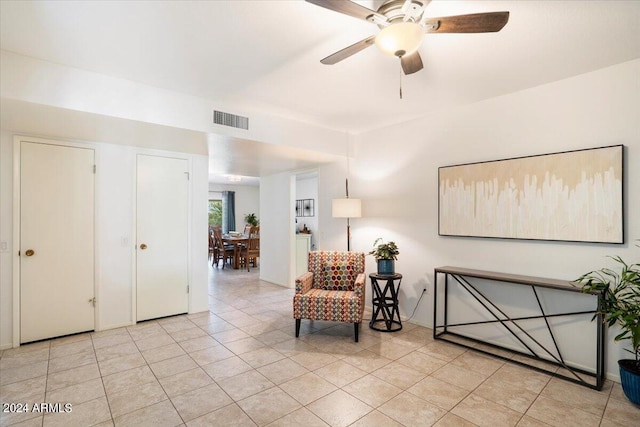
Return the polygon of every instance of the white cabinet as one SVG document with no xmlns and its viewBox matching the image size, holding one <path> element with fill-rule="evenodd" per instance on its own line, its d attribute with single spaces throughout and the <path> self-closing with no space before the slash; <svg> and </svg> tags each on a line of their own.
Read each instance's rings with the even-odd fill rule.
<svg viewBox="0 0 640 427">
<path fill-rule="evenodd" d="M 308 271 L 308 254 L 311 249 L 311 234 L 299 233 L 301 234 L 296 234 L 296 278 Z"/>
</svg>

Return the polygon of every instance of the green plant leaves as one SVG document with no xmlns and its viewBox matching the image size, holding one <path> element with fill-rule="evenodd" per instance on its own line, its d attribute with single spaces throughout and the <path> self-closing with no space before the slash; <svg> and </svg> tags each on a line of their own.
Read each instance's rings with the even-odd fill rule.
<svg viewBox="0 0 640 427">
<path fill-rule="evenodd" d="M 374 249 L 367 254 L 374 256 L 376 260 L 385 259 L 390 259 L 397 260 L 397 255 L 399 255 L 399 250 L 396 244 L 392 241 L 385 243 L 381 237 L 375 240 L 373 245 Z"/>
<path fill-rule="evenodd" d="M 608 326 L 619 325 L 623 330 L 613 339 L 617 341 L 629 339 L 637 362 L 640 358 L 640 263 L 628 264 L 619 256 L 610 256 L 614 261 L 620 264 L 620 272 L 608 268 L 604 268 L 584 274 L 576 281 L 583 284 L 582 291 L 586 293 L 593 292 L 602 292 L 602 300 L 599 313 L 603 315 L 603 320 Z"/>
</svg>

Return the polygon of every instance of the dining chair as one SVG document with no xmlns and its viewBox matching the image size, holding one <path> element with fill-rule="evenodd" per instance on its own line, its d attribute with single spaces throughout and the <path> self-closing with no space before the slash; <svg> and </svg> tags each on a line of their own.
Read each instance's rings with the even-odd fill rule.
<svg viewBox="0 0 640 427">
<path fill-rule="evenodd" d="M 260 256 L 260 228 L 257 226 L 253 226 L 250 230 L 248 234 L 248 239 L 246 244 L 241 249 L 240 255 L 240 259 L 241 265 L 246 265 L 248 271 L 250 271 L 249 266 L 252 262 L 255 269 L 257 266 L 257 261 Z"/>
<path fill-rule="evenodd" d="M 208 259 L 212 259 L 214 257 L 215 247 L 214 236 L 213 238 L 212 230 L 210 230 L 209 233 L 208 240 L 209 238 L 208 258 Z"/>
<path fill-rule="evenodd" d="M 222 268 L 224 269 L 225 264 L 233 259 L 234 255 L 234 249 L 233 245 L 226 245 L 222 238 L 222 231 L 218 228 L 214 228 L 214 232 L 213 236 L 214 240 L 214 253 L 213 258 L 212 265 L 219 266 L 219 261 L 222 260 L 223 261 Z"/>
</svg>

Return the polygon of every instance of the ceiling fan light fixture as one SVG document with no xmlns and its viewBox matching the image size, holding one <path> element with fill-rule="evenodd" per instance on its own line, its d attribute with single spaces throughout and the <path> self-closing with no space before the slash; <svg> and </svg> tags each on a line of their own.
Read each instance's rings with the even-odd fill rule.
<svg viewBox="0 0 640 427">
<path fill-rule="evenodd" d="M 424 29 L 418 24 L 411 22 L 398 22 L 382 29 L 375 39 L 376 46 L 384 53 L 390 56 L 401 56 L 410 55 L 418 50 L 424 37 Z"/>
</svg>

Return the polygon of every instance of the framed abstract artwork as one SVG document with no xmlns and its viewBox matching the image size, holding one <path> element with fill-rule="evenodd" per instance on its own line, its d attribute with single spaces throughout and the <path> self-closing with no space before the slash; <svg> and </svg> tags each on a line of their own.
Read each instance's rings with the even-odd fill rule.
<svg viewBox="0 0 640 427">
<path fill-rule="evenodd" d="M 315 216 L 314 199 L 300 199 L 296 201 L 296 217 L 311 217 Z"/>
<path fill-rule="evenodd" d="M 455 236 L 520 239 L 608 243 L 624 243 L 623 216 L 623 145 L 611 146 L 475 163 L 446 166 L 438 168 L 439 200 L 438 230 L 440 236 Z"/>
</svg>

